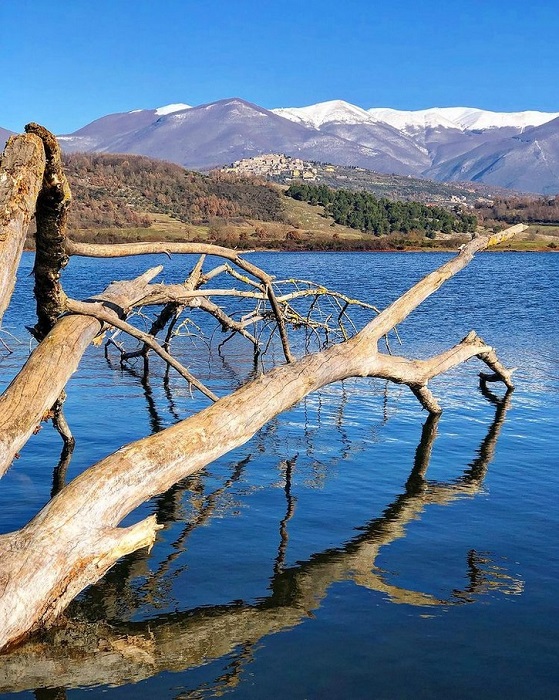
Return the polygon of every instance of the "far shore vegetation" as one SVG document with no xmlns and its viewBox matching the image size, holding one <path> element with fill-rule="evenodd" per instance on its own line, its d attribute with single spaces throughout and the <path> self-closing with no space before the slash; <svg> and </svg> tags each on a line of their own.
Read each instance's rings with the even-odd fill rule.
<svg viewBox="0 0 559 700">
<path fill-rule="evenodd" d="M 204 174 L 188 171 L 176 165 L 133 155 L 73 154 L 64 158 L 73 195 L 68 232 L 74 240 L 101 243 L 165 240 L 170 241 L 202 241 L 244 250 L 324 251 L 454 251 L 477 230 L 498 230 L 518 221 L 530 224 L 528 230 L 496 249 L 523 251 L 559 251 L 559 196 L 482 198 L 474 207 L 455 205 L 448 208 L 422 202 L 399 201 L 367 192 L 332 188 L 316 183 L 294 182 L 288 187 L 220 171 Z"/>
</svg>

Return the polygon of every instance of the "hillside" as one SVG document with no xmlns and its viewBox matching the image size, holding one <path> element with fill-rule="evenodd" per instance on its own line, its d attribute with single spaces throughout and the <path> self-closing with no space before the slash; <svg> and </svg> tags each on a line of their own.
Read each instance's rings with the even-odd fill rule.
<svg viewBox="0 0 559 700">
<path fill-rule="evenodd" d="M 65 156 L 65 165 L 73 195 L 69 221 L 70 234 L 74 239 L 95 242 L 121 242 L 143 240 L 188 240 L 209 241 L 242 249 L 265 248 L 300 250 L 365 250 L 456 247 L 460 242 L 460 234 L 452 232 L 452 226 L 446 228 L 450 234 L 437 233 L 433 226 L 423 233 L 411 226 L 402 226 L 408 233 L 393 229 L 389 235 L 378 235 L 353 228 L 337 215 L 336 222 L 330 211 L 311 198 L 312 203 L 286 197 L 284 192 L 287 187 L 233 173 L 213 172 L 207 175 L 185 170 L 179 166 L 141 156 L 98 154 L 70 154 Z M 493 200 L 481 200 L 479 205 L 488 225 L 500 225 L 487 215 Z M 544 232 L 547 243 L 555 243 L 555 229 L 547 227 Z M 393 199 L 398 199 L 394 182 L 408 179 L 388 178 Z M 538 246 L 535 239 L 528 247 Z M 545 238 L 538 234 L 534 239 Z"/>
<path fill-rule="evenodd" d="M 445 182 L 408 176 L 381 173 L 360 167 L 308 161 L 279 154 L 265 154 L 237 161 L 221 170 L 227 173 L 254 175 L 281 184 L 289 185 L 300 172 L 305 180 L 335 188 L 340 188 L 369 192 L 377 196 L 402 201 L 413 201 L 450 207 L 460 204 L 468 205 L 489 204 L 496 198 L 508 198 L 519 196 L 515 191 L 473 182 Z"/>
<path fill-rule="evenodd" d="M 226 219 L 243 218 L 271 221 L 283 221 L 282 203 L 277 189 L 266 183 L 233 175 L 218 173 L 207 175 L 185 170 L 174 164 L 137 156 L 80 154 L 69 154 L 64 157 L 65 166 L 74 197 L 69 226 L 81 229 L 150 227 L 154 215 L 163 214 L 183 223 L 197 224 L 206 223 L 213 217 Z"/>
</svg>

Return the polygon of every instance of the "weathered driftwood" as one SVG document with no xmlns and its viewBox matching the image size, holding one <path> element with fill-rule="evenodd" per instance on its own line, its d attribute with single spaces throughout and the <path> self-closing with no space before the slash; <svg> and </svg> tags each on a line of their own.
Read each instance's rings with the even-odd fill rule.
<svg viewBox="0 0 559 700">
<path fill-rule="evenodd" d="M 214 255 L 230 260 L 241 269 L 260 280 L 264 286 L 265 292 L 275 315 L 286 361 L 291 362 L 294 358 L 290 346 L 285 322 L 272 287 L 273 277 L 242 258 L 233 250 L 210 244 L 182 242 L 156 243 L 158 242 L 108 245 L 79 243 L 67 240 L 65 246 L 68 255 L 91 257 L 118 257 L 159 253 L 195 254 Z"/>
<path fill-rule="evenodd" d="M 36 210 L 35 258 L 33 271 L 35 283 L 35 294 L 37 309 L 37 323 L 34 329 L 34 336 L 41 341 L 52 328 L 63 309 L 64 294 L 60 282 L 60 272 L 67 264 L 68 258 L 63 246 L 66 236 L 67 213 L 71 198 L 70 188 L 63 170 L 61 151 L 55 137 L 43 127 L 34 123 L 26 125 L 26 132 L 40 138 L 44 149 L 46 160 L 43 183 L 37 199 Z"/>
<path fill-rule="evenodd" d="M 0 162 L 0 323 L 9 304 L 12 295 L 29 222 L 35 211 L 37 197 L 41 188 L 45 166 L 45 154 L 41 138 L 31 134 L 10 137 Z"/>
<path fill-rule="evenodd" d="M 493 350 L 473 332 L 448 351 L 426 360 L 413 360 L 380 353 L 378 341 L 444 282 L 463 268 L 477 251 L 513 235 L 523 227 L 517 226 L 494 236 L 473 238 L 460 254 L 415 285 L 350 340 L 295 361 L 288 341 L 284 308 L 273 291 L 271 276 L 239 257 L 235 251 L 204 244 L 134 244 L 122 246 L 94 246 L 72 243 L 63 236 L 69 193 L 60 165 L 57 143 L 43 128 L 30 124 L 29 133 L 15 144 L 25 150 L 23 181 L 9 176 L 17 162 L 8 161 L 5 196 L 8 208 L 3 216 L 0 249 L 9 263 L 12 277 L 21 253 L 22 242 L 41 171 L 41 149 L 46 162 L 38 210 L 42 241 L 37 264 L 39 283 L 36 287 L 39 320 L 34 334 L 42 340 L 20 372 L 0 398 L 0 474 L 4 472 L 46 412 L 55 405 L 88 345 L 107 323 L 134 333 L 124 320 L 134 306 L 144 303 L 199 305 L 231 329 L 239 331 L 197 287 L 212 278 L 212 272 L 176 289 L 149 284 L 160 268 L 148 271 L 134 281 L 112 283 L 103 293 L 80 304 L 67 301 L 58 277 L 67 255 L 112 256 L 164 252 L 213 254 L 230 261 L 257 282 L 247 280 L 253 291 L 236 293 L 268 299 L 279 331 L 287 364 L 263 375 L 208 408 L 166 430 L 125 447 L 98 463 L 60 491 L 25 528 L 0 537 L 0 649 L 14 643 L 36 628 L 50 624 L 80 591 L 100 578 L 122 555 L 153 544 L 158 525 L 153 516 L 129 528 L 119 528 L 121 520 L 143 502 L 247 440 L 266 422 L 314 390 L 346 377 L 379 377 L 407 385 L 432 415 L 442 410 L 428 388 L 428 380 L 476 355 L 489 367 L 493 375 L 512 389 L 510 372 L 500 364 Z M 14 285 L 4 277 L 0 295 L 5 309 Z M 152 336 L 140 338 L 162 354 Z M 58 316 L 68 309 L 82 313 Z M 21 194 L 30 180 L 29 193 Z"/>
<path fill-rule="evenodd" d="M 350 377 L 380 377 L 408 385 L 428 411 L 439 414 L 440 408 L 427 386 L 428 380 L 476 355 L 507 383 L 511 384 L 509 374 L 497 361 L 492 349 L 473 332 L 452 348 L 427 360 L 413 360 L 379 353 L 377 345 L 383 335 L 471 259 L 473 252 L 482 249 L 494 239 L 480 238 L 471 241 L 458 256 L 422 280 L 378 316 L 350 340 L 272 370 L 195 415 L 163 431 L 122 448 L 82 474 L 65 488 L 21 531 L 0 537 L 0 648 L 16 641 L 37 627 L 51 623 L 79 592 L 98 579 L 124 554 L 153 543 L 158 526 L 153 516 L 130 528 L 118 528 L 119 523 L 141 503 L 245 442 L 274 416 L 292 406 L 309 393 L 330 383 Z M 35 352 L 50 342 L 54 350 L 62 344 L 56 338 L 61 323 L 85 323 L 79 343 L 91 340 L 99 326 L 95 320 L 72 317 L 62 319 Z M 38 363 L 40 374 L 53 372 L 44 353 Z M 128 308 L 130 297 L 126 295 L 117 302 L 121 308 Z M 32 371 L 23 382 L 23 391 L 37 374 Z M 67 364 L 59 356 L 57 364 Z"/>
<path fill-rule="evenodd" d="M 45 414 L 55 403 L 69 379 L 76 370 L 83 354 L 91 342 L 102 331 L 102 323 L 95 318 L 88 316 L 69 315 L 60 319 L 53 329 L 35 349 L 22 369 L 0 397 L 0 475 L 4 474 L 11 464 L 15 455 L 27 441 Z M 97 299 L 105 301 L 109 306 L 125 310 L 130 309 L 138 298 L 142 298 L 149 282 L 162 268 L 153 268 L 134 280 L 111 284 Z"/>
<path fill-rule="evenodd" d="M 382 570 L 376 568 L 375 563 L 380 550 L 406 535 L 406 528 L 420 517 L 429 505 L 450 505 L 456 498 L 474 497 L 481 487 L 495 448 L 510 397 L 497 402 L 495 418 L 467 470 L 451 484 L 431 483 L 425 478 L 436 433 L 438 416 L 429 416 L 423 428 L 413 468 L 404 491 L 384 511 L 383 515 L 365 524 L 357 536 L 339 548 L 322 552 L 308 561 L 274 573 L 270 583 L 271 595 L 255 604 L 239 603 L 194 611 L 186 611 L 141 623 L 113 625 L 69 621 L 38 639 L 33 639 L 3 656 L 0 674 L 0 692 L 16 692 L 57 684 L 64 688 L 135 683 L 165 671 L 181 671 L 201 665 L 237 651 L 239 660 L 266 636 L 280 632 L 302 623 L 319 608 L 329 589 L 335 582 L 352 580 L 357 584 L 386 595 L 395 603 L 429 607 L 461 605 L 472 602 L 489 591 L 501 590 L 508 594 L 520 591 L 523 584 L 503 571 L 493 572 L 491 562 L 469 561 L 475 554 L 469 553 L 465 575 L 470 579 L 466 588 L 456 585 L 444 599 L 390 583 Z"/>
</svg>

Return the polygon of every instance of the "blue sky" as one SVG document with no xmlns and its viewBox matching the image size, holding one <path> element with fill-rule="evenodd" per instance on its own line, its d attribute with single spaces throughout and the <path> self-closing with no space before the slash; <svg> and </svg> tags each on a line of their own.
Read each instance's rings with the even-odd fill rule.
<svg viewBox="0 0 559 700">
<path fill-rule="evenodd" d="M 343 99 L 365 108 L 419 109 L 436 106 L 470 106 L 499 111 L 541 110 L 559 112 L 559 52 L 555 46 L 559 35 L 559 11 L 555 0 L 520 2 L 516 0 L 422 0 L 279 0 L 0 0 L 0 126 L 18 131 L 29 121 L 38 121 L 57 133 L 68 133 L 105 114 L 182 102 L 195 105 L 236 95 L 265 107 L 302 106 L 332 99 Z"/>
</svg>

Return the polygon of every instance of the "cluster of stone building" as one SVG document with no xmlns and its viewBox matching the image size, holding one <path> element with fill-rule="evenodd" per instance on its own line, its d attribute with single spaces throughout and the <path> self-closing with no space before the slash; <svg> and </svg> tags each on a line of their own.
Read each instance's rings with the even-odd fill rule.
<svg viewBox="0 0 559 700">
<path fill-rule="evenodd" d="M 310 163 L 298 158 L 294 158 L 281 154 L 265 154 L 236 161 L 229 166 L 222 169 L 226 172 L 231 172 L 248 175 L 252 175 L 274 179 L 275 178 L 283 180 L 296 179 L 301 179 L 309 181 L 316 180 L 317 176 L 317 169 Z"/>
</svg>

